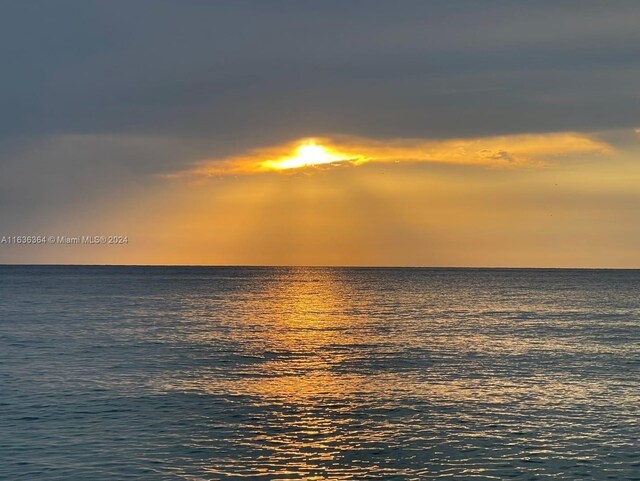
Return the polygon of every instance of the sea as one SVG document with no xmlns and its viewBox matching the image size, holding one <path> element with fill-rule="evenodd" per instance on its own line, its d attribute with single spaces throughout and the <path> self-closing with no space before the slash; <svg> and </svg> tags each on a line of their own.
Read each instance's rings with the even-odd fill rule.
<svg viewBox="0 0 640 481">
<path fill-rule="evenodd" d="M 212 480 L 640 480 L 640 270 L 209 267 L 12 266 L 0 266 L 0 479 L 13 481 Z"/>
</svg>

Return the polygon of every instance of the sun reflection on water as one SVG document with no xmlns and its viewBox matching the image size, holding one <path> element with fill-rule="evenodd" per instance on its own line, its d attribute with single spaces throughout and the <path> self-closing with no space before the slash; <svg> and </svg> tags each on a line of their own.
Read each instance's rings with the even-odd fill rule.
<svg viewBox="0 0 640 481">
<path fill-rule="evenodd" d="M 180 479 L 198 481 L 245 479 L 417 480 L 432 479 L 637 479 L 640 401 L 637 320 L 640 313 L 638 271 L 577 271 L 277 268 L 163 268 L 33 267 L 5 268 L 7 297 L 0 334 L 6 354 L 0 366 L 0 378 L 8 381 L 0 405 L 0 430 L 9 442 L 2 443 L 11 479 Z M 16 331 L 14 316 L 19 314 L 20 332 Z"/>
<path fill-rule="evenodd" d="M 185 315 L 191 334 L 188 342 L 202 347 L 203 362 L 196 372 L 167 379 L 158 387 L 163 391 L 204 394 L 224 403 L 236 417 L 215 420 L 216 436 L 205 443 L 227 453 L 222 470 L 219 458 L 211 473 L 222 476 L 235 474 L 272 479 L 419 479 L 463 470 L 468 476 L 500 473 L 499 460 L 509 458 L 517 465 L 527 449 L 541 460 L 561 454 L 567 441 L 557 436 L 557 425 L 578 425 L 582 414 L 600 412 L 607 404 L 611 380 L 596 377 L 586 382 L 575 375 L 567 358 L 603 352 L 603 345 L 585 340 L 578 344 L 554 333 L 553 320 L 543 324 L 527 316 L 515 325 L 508 314 L 528 312 L 534 300 L 496 299 L 477 284 L 447 290 L 400 277 L 373 286 L 370 274 L 319 268 L 274 269 L 231 285 L 229 294 L 212 299 L 199 297 L 194 311 Z M 577 415 L 575 404 L 590 406 Z M 565 370 L 554 370 L 553 363 L 564 363 Z"/>
</svg>

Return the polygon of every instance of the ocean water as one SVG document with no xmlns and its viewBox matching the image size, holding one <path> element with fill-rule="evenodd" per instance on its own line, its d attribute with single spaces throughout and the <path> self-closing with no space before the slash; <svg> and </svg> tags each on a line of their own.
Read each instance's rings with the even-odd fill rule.
<svg viewBox="0 0 640 481">
<path fill-rule="evenodd" d="M 359 269 L 336 268 L 20 267 L 0 266 L 0 479 L 37 481 L 148 480 L 294 480 L 553 479 L 640 480 L 640 271 L 592 270 Z"/>
</svg>

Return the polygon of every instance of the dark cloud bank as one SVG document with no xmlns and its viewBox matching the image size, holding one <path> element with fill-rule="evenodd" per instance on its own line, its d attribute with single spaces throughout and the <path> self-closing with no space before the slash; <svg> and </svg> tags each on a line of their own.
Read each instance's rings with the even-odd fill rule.
<svg viewBox="0 0 640 481">
<path fill-rule="evenodd" d="M 336 133 L 374 137 L 411 137 L 434 138 L 556 131 L 593 131 L 635 127 L 639 122 L 640 46 L 640 3 L 632 1 L 605 2 L 587 1 L 346 1 L 115 1 L 15 1 L 3 2 L 0 17 L 0 58 L 3 69 L 0 97 L 0 197 L 4 218 L 21 218 L 36 210 L 148 174 L 175 170 L 198 158 L 222 155 L 303 136 Z M 135 148 L 124 138 L 163 139 L 156 147 L 152 141 L 138 141 Z M 92 152 L 90 139 L 98 139 Z"/>
</svg>

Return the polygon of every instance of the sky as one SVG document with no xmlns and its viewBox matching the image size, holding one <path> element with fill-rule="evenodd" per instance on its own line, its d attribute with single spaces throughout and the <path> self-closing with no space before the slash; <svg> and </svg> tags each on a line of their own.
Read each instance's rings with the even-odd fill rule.
<svg viewBox="0 0 640 481">
<path fill-rule="evenodd" d="M 640 7 L 638 1 L 562 1 L 294 0 L 12 1 L 3 2 L 0 18 L 0 60 L 2 67 L 0 130 L 0 263 L 258 265 L 328 265 L 542 267 L 640 267 Z M 126 238 L 126 243 L 65 244 L 57 239 L 77 236 Z M 27 246 L 10 241 L 13 236 L 56 237 L 56 241 Z"/>
</svg>

